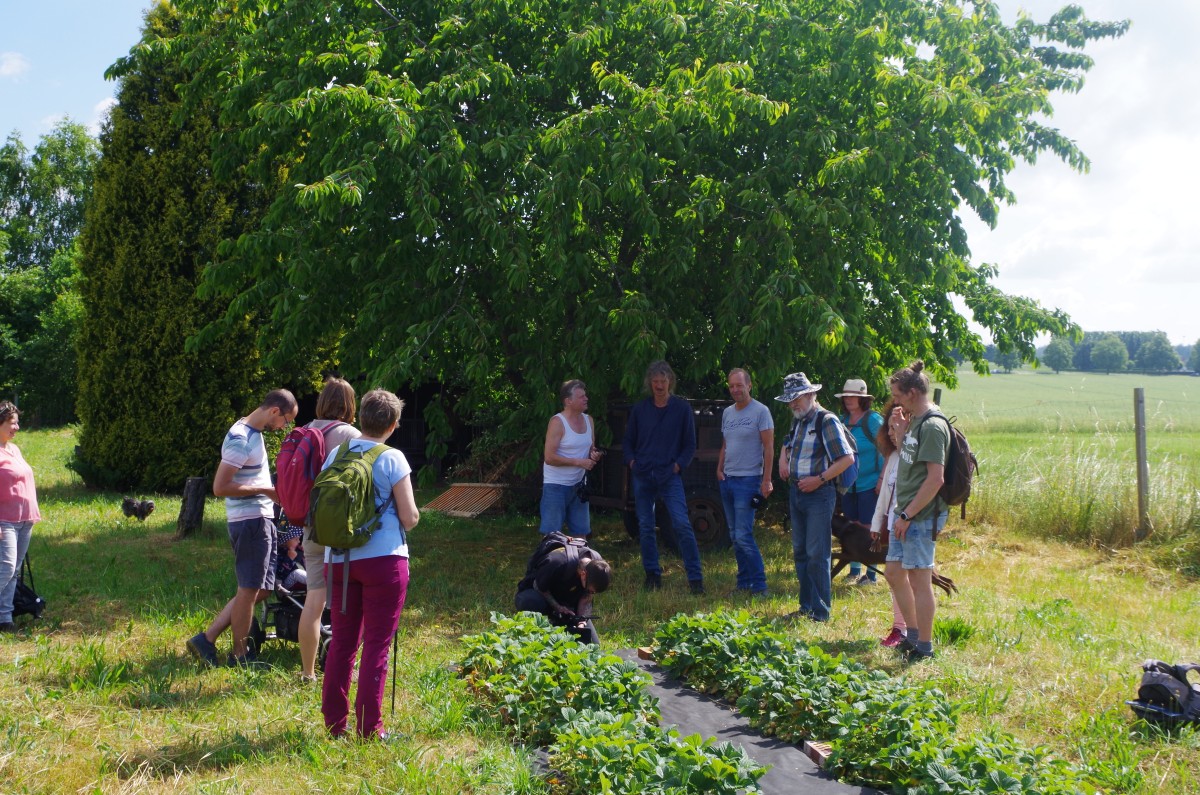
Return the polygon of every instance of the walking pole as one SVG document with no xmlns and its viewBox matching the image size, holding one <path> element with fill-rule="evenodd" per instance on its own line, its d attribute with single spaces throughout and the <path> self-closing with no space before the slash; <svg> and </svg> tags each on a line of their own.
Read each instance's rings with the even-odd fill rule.
<svg viewBox="0 0 1200 795">
<path fill-rule="evenodd" d="M 396 689 L 397 662 L 398 652 L 398 627 L 393 636 L 392 663 L 391 702 L 391 715 L 394 720 L 395 709 Z"/>
</svg>

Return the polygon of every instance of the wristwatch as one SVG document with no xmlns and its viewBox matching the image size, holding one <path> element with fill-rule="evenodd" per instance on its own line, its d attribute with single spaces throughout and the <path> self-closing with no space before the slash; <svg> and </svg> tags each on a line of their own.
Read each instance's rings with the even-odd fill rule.
<svg viewBox="0 0 1200 795">
<path fill-rule="evenodd" d="M 911 521 L 911 517 L 908 516 L 906 512 L 902 510 L 898 515 L 899 518 L 905 521 Z"/>
</svg>

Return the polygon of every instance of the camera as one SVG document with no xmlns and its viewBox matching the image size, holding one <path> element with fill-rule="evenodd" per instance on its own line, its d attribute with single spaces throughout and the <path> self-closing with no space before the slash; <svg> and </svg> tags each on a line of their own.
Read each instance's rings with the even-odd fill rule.
<svg viewBox="0 0 1200 795">
<path fill-rule="evenodd" d="M 590 495 L 587 476 L 585 474 L 582 480 L 575 486 L 575 495 L 579 502 L 585 504 L 589 503 Z"/>
<path fill-rule="evenodd" d="M 765 506 L 767 502 L 767 498 L 760 493 L 757 493 L 752 496 L 750 500 L 751 507 L 756 510 L 760 509 Z"/>
</svg>

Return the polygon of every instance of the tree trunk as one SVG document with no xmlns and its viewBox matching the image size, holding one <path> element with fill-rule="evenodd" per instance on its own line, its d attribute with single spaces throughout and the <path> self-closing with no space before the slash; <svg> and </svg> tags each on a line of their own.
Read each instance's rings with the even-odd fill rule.
<svg viewBox="0 0 1200 795">
<path fill-rule="evenodd" d="M 208 489 L 207 479 L 203 477 L 187 477 L 177 527 L 177 539 L 185 538 L 191 535 L 202 526 L 204 507 Z"/>
</svg>

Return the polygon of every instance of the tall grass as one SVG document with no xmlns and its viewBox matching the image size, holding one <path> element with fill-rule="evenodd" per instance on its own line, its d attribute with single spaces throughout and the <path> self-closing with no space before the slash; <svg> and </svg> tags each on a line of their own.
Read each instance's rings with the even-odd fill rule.
<svg viewBox="0 0 1200 795">
<path fill-rule="evenodd" d="M 1144 542 L 1180 568 L 1200 573 L 1200 461 L 1194 452 L 1200 448 L 1200 380 L 1181 376 L 1110 376 L 1025 372 L 987 377 L 961 372 L 959 387 L 942 395 L 942 408 L 969 437 L 981 465 L 968 511 L 977 519 L 1051 538 L 1108 548 L 1134 545 L 1139 521 L 1132 389 L 1139 386 L 1146 390 L 1148 463 L 1150 473 L 1148 511 L 1152 533 Z"/>
</svg>

